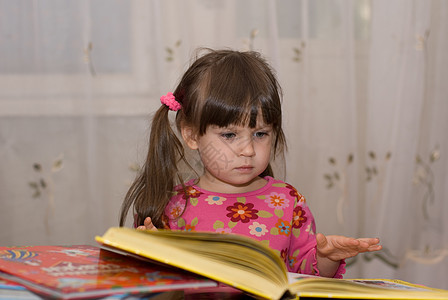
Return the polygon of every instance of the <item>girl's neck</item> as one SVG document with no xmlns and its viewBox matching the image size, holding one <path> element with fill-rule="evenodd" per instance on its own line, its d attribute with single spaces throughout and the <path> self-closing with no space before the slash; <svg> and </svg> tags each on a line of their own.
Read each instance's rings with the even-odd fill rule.
<svg viewBox="0 0 448 300">
<path fill-rule="evenodd" d="M 268 181 L 263 178 L 258 176 L 251 181 L 247 183 L 239 185 L 235 185 L 220 181 L 215 178 L 209 181 L 206 175 L 202 175 L 199 179 L 196 185 L 200 188 L 209 191 L 217 193 L 236 194 L 246 193 L 257 190 L 265 186 Z"/>
</svg>

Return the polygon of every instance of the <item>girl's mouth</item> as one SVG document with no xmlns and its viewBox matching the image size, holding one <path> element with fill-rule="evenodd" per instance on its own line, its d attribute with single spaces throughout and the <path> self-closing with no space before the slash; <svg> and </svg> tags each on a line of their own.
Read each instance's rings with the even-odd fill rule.
<svg viewBox="0 0 448 300">
<path fill-rule="evenodd" d="M 238 170 L 238 171 L 243 173 L 252 171 L 253 169 L 253 167 L 251 166 L 239 166 L 241 167 L 237 167 L 236 170 Z"/>
</svg>

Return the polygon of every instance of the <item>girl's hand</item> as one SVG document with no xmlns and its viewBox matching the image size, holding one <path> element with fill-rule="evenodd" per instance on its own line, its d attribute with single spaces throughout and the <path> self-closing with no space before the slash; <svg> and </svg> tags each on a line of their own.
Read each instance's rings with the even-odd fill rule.
<svg viewBox="0 0 448 300">
<path fill-rule="evenodd" d="M 333 235 L 326 236 L 320 233 L 316 234 L 317 248 L 317 254 L 318 256 L 327 258 L 333 261 L 338 261 L 355 256 L 360 253 L 367 252 L 377 251 L 382 249 L 382 247 L 379 243 L 379 238 L 360 238 L 356 239 L 343 236 Z"/>
<path fill-rule="evenodd" d="M 144 220 L 144 225 L 140 226 L 137 227 L 138 230 L 154 230 L 152 231 L 158 230 L 153 224 L 151 219 L 152 218 L 148 217 Z"/>
</svg>

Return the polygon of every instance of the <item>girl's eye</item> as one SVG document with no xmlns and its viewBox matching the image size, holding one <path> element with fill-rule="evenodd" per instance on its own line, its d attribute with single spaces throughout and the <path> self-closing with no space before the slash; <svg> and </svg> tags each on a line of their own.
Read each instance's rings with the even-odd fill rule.
<svg viewBox="0 0 448 300">
<path fill-rule="evenodd" d="M 254 135 L 256 138 L 262 138 L 268 135 L 268 132 L 260 131 L 262 132 L 255 132 Z"/>
<path fill-rule="evenodd" d="M 227 140 L 230 140 L 235 138 L 236 136 L 236 134 L 234 133 L 230 133 L 230 132 L 228 133 L 223 133 L 222 132 L 221 137 Z"/>
</svg>

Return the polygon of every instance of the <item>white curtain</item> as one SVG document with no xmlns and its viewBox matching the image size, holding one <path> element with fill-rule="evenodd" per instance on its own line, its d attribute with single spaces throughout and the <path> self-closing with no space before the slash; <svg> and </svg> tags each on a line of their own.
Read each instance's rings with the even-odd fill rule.
<svg viewBox="0 0 448 300">
<path fill-rule="evenodd" d="M 317 221 L 318 231 L 328 234 L 380 237 L 385 249 L 377 254 L 365 254 L 349 261 L 347 277 L 374 277 L 395 278 L 448 289 L 448 228 L 446 199 L 448 195 L 448 139 L 445 132 L 448 127 L 448 54 L 448 3 L 442 0 L 308 1 L 213 0 L 119 1 L 0 0 L 0 228 L 0 245 L 63 244 L 94 244 L 93 237 L 118 223 L 119 208 L 124 195 L 144 157 L 151 113 L 160 106 L 158 97 L 173 89 L 197 47 L 228 48 L 260 51 L 276 70 L 284 91 L 284 111 L 289 150 L 286 159 L 286 179 L 305 195 Z"/>
</svg>

